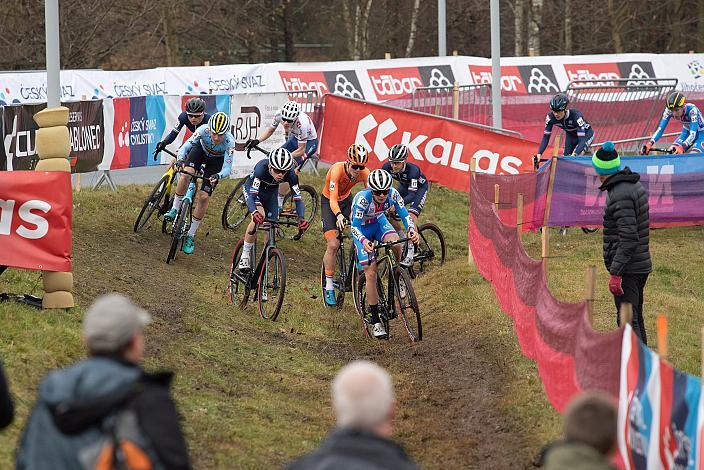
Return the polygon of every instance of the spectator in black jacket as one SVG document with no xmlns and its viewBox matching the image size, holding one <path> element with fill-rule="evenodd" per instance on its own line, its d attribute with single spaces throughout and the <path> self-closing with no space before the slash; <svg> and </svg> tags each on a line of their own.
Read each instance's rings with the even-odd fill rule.
<svg viewBox="0 0 704 470">
<path fill-rule="evenodd" d="M 3 371 L 2 365 L 0 362 L 0 430 L 10 425 L 14 416 L 14 408 L 10 393 L 8 384 Z"/>
<path fill-rule="evenodd" d="M 632 326 L 637 336 L 647 345 L 647 338 L 643 314 L 643 293 L 652 265 L 649 249 L 649 212 L 648 195 L 645 189 L 639 181 L 640 175 L 631 171 L 628 167 L 622 168 L 619 156 L 612 142 L 607 142 L 592 156 L 592 163 L 602 183 L 599 189 L 607 192 L 606 204 L 603 216 L 603 256 L 606 267 L 610 274 L 609 289 L 614 296 L 617 312 L 617 324 L 622 303 L 630 303 L 633 308 Z"/>
<path fill-rule="evenodd" d="M 301 458 L 289 465 L 288 470 L 355 470 L 359 469 L 376 470 L 415 470 L 419 468 L 407 455 L 401 447 L 391 440 L 395 409 L 393 386 L 389 374 L 379 366 L 368 361 L 356 361 L 347 365 L 339 372 L 332 385 L 333 405 L 337 419 L 338 427 L 330 432 L 317 450 Z"/>
</svg>

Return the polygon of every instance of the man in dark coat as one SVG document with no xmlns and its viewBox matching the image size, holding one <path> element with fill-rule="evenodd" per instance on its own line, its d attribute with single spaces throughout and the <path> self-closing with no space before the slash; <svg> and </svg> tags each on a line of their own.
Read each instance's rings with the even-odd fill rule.
<svg viewBox="0 0 704 470">
<path fill-rule="evenodd" d="M 410 458 L 400 446 L 391 440 L 394 414 L 394 394 L 390 376 L 384 369 L 368 361 L 355 361 L 344 367 L 338 374 L 333 383 L 332 389 L 333 405 L 337 419 L 338 427 L 330 432 L 327 437 L 314 452 L 302 457 L 288 466 L 288 470 L 355 470 L 359 469 L 372 470 L 415 470 L 419 468 Z"/>
<path fill-rule="evenodd" d="M 606 204 L 603 216 L 603 256 L 606 267 L 610 274 L 609 289 L 614 296 L 617 312 L 617 324 L 620 324 L 619 312 L 623 303 L 631 303 L 633 310 L 632 321 L 633 331 L 647 345 L 647 338 L 643 314 L 643 293 L 652 264 L 649 248 L 649 213 L 648 194 L 640 182 L 640 175 L 631 171 L 628 167 L 622 168 L 620 158 L 612 142 L 607 142 L 592 156 L 592 164 L 602 183 L 599 189 L 607 192 Z"/>
</svg>

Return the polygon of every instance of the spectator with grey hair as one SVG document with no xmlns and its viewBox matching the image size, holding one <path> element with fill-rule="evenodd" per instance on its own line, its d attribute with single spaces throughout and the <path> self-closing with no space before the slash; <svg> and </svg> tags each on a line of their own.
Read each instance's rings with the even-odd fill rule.
<svg viewBox="0 0 704 470">
<path fill-rule="evenodd" d="M 385 370 L 372 362 L 359 360 L 352 362 L 341 369 L 332 384 L 332 402 L 337 421 L 337 425 L 315 451 L 295 461 L 288 466 L 288 470 L 346 470 L 359 469 L 380 470 L 385 469 L 414 470 L 419 468 L 410 458 L 400 446 L 391 440 L 395 410 L 395 398 L 391 378 Z"/>
<path fill-rule="evenodd" d="M 27 422 L 21 441 L 17 459 L 17 469 L 51 470 L 95 468 L 97 460 L 104 457 L 103 463 L 115 463 L 108 468 L 130 467 L 130 458 L 148 459 L 153 468 L 188 469 L 190 465 L 185 441 L 181 431 L 178 414 L 169 392 L 172 373 L 149 374 L 143 371 L 139 365 L 143 359 L 145 340 L 143 328 L 151 322 L 151 316 L 125 296 L 118 294 L 108 294 L 98 298 L 86 312 L 83 322 L 83 335 L 90 357 L 66 368 L 50 372 L 41 383 L 36 404 Z M 123 442 L 123 435 L 136 445 L 129 448 L 123 446 L 111 447 L 114 442 Z"/>
</svg>

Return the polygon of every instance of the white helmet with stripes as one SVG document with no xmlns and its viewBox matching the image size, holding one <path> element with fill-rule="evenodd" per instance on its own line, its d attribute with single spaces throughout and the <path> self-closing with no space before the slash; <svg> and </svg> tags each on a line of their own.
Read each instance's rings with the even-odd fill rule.
<svg viewBox="0 0 704 470">
<path fill-rule="evenodd" d="M 377 169 L 372 171 L 369 175 L 368 180 L 369 187 L 374 191 L 388 191 L 392 184 L 392 176 L 385 170 L 381 169 Z"/>
<path fill-rule="evenodd" d="M 283 148 L 277 148 L 270 153 L 269 158 L 269 163 L 271 166 L 273 168 L 280 171 L 287 171 L 291 169 L 293 165 L 293 158 L 288 150 Z"/>
<path fill-rule="evenodd" d="M 300 104 L 295 101 L 287 101 L 282 107 L 280 111 L 282 119 L 288 121 L 292 122 L 296 120 L 300 113 Z"/>
</svg>

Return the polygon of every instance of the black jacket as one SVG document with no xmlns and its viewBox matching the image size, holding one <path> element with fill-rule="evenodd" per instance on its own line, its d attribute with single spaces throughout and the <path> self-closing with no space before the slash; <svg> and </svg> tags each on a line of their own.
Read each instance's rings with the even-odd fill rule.
<svg viewBox="0 0 704 470">
<path fill-rule="evenodd" d="M 418 470 L 419 468 L 398 444 L 365 431 L 346 428 L 338 428 L 333 430 L 315 451 L 291 463 L 286 469 L 291 470 L 357 470 L 361 469 L 370 470 Z"/>
<path fill-rule="evenodd" d="M 635 274 L 643 274 L 652 272 L 652 264 L 649 248 L 649 215 L 648 194 L 640 182 L 640 175 L 626 167 L 617 173 L 608 177 L 598 189 L 608 192 L 603 217 L 604 232 L 603 237 L 603 256 L 606 268 L 612 275 Z"/>
<path fill-rule="evenodd" d="M 14 414 L 13 402 L 12 401 L 8 386 L 1 363 L 0 364 L 0 429 L 8 426 L 12 422 Z"/>
</svg>

